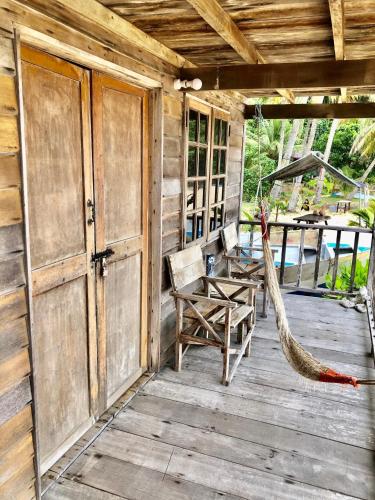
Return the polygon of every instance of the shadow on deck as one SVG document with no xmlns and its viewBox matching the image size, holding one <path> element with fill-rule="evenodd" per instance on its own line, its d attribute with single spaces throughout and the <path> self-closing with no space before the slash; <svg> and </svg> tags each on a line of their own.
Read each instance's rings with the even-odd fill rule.
<svg viewBox="0 0 375 500">
<path fill-rule="evenodd" d="M 375 498 L 374 433 L 375 389 L 346 387 L 311 383 L 300 378 L 291 369 L 281 353 L 272 309 L 267 320 L 258 317 L 251 357 L 242 360 L 232 383 L 228 388 L 220 384 L 221 357 L 215 348 L 191 348 L 184 360 L 183 371 L 177 374 L 167 367 L 145 386 L 111 424 L 48 491 L 43 499 L 114 499 L 159 500 L 252 499 L 312 499 Z M 284 296 L 293 333 L 310 352 L 340 371 L 364 378 L 375 378 L 375 372 L 370 355 L 370 342 L 366 315 L 344 309 L 335 301 L 288 294 Z"/>
</svg>

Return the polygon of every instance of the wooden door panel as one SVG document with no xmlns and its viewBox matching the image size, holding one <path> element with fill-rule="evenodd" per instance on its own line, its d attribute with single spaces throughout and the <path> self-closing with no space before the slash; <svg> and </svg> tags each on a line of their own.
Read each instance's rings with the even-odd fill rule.
<svg viewBox="0 0 375 500">
<path fill-rule="evenodd" d="M 87 222 L 91 215 L 88 200 L 93 198 L 93 176 L 91 158 L 89 72 L 57 58 L 26 47 L 21 47 L 26 153 L 28 180 L 28 210 L 29 214 L 33 301 L 33 347 L 36 358 L 34 370 L 38 410 L 37 424 L 42 473 L 49 468 L 92 423 L 97 411 L 98 395 L 95 302 L 95 271 L 91 265 L 91 256 L 94 250 L 94 227 Z"/>
<path fill-rule="evenodd" d="M 53 72 L 46 68 L 27 62 L 23 62 L 23 84 L 27 94 L 25 101 L 25 129 L 27 133 L 27 157 L 29 177 L 29 209 L 32 269 L 38 268 L 45 265 L 85 251 L 85 229 L 83 191 L 83 170 L 82 165 L 83 149 L 81 135 L 82 126 L 81 119 L 81 72 L 71 71 L 66 74 Z M 46 141 L 49 147 L 44 147 Z"/>
<path fill-rule="evenodd" d="M 104 251 L 110 248 L 115 253 L 107 259 L 108 277 L 97 276 L 99 343 L 100 407 L 103 411 L 133 383 L 146 368 L 147 356 L 147 243 L 148 192 L 147 175 L 147 118 L 148 104 L 146 91 L 118 81 L 94 72 L 93 79 L 93 116 L 96 213 L 96 235 L 97 251 Z"/>
<path fill-rule="evenodd" d="M 87 346 L 87 290 L 85 277 L 82 277 L 33 297 L 33 309 L 35 329 L 34 344 L 38 401 L 38 413 L 44 420 L 40 422 L 39 431 L 40 453 L 46 463 L 49 458 L 82 423 L 89 419 L 90 414 L 88 361 Z"/>
<path fill-rule="evenodd" d="M 110 264 L 108 270 L 108 276 L 105 281 L 106 295 L 106 331 L 107 353 L 107 398 L 111 399 L 115 392 L 125 384 L 129 378 L 139 371 L 141 366 L 139 333 L 141 326 L 141 289 L 142 257 L 139 253 L 125 259 Z"/>
<path fill-rule="evenodd" d="M 142 230 L 142 185 L 142 136 L 140 132 L 142 128 L 142 97 L 120 92 L 116 90 L 105 88 L 103 92 L 103 143 L 105 147 L 105 155 L 103 159 L 104 169 L 105 229 L 105 240 L 107 244 L 139 235 Z"/>
</svg>

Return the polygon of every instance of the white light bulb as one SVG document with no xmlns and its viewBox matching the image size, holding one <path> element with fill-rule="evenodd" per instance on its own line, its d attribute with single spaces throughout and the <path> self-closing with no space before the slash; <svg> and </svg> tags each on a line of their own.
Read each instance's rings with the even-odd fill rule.
<svg viewBox="0 0 375 500">
<path fill-rule="evenodd" d="M 202 81 L 198 78 L 196 78 L 189 82 L 191 86 L 194 90 L 200 90 L 202 87 Z"/>
</svg>

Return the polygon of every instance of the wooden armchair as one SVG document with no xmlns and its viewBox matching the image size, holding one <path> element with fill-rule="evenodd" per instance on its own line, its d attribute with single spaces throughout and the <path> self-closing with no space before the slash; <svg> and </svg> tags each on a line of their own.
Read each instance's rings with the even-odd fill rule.
<svg viewBox="0 0 375 500">
<path fill-rule="evenodd" d="M 267 287 L 264 270 L 264 261 L 262 257 L 258 258 L 253 258 L 249 252 L 254 251 L 262 253 L 262 249 L 248 246 L 243 246 L 239 245 L 237 231 L 235 223 L 233 223 L 221 230 L 221 235 L 224 251 L 224 258 L 227 263 L 227 272 L 229 278 L 239 279 L 243 280 L 250 279 L 254 281 L 259 281 L 263 292 L 263 305 L 262 316 L 267 317 L 268 306 Z M 273 254 L 277 251 L 272 250 Z"/>
<path fill-rule="evenodd" d="M 230 383 L 243 356 L 250 356 L 251 338 L 255 323 L 255 292 L 258 285 L 251 282 L 218 277 L 209 277 L 205 275 L 202 251 L 199 246 L 194 246 L 169 256 L 168 260 L 173 290 L 170 294 L 176 298 L 176 337 L 175 370 L 180 372 L 183 355 L 191 344 L 212 346 L 221 349 L 223 356 L 223 364 L 222 383 L 226 385 Z M 241 344 L 238 349 L 231 346 L 231 336 L 237 328 L 237 341 Z M 234 291 L 228 295 L 223 289 L 223 285 L 234 287 Z M 236 357 L 230 369 L 230 356 Z M 216 292 L 216 297 L 211 296 L 212 289 Z M 192 286 L 195 291 L 191 292 Z"/>
</svg>

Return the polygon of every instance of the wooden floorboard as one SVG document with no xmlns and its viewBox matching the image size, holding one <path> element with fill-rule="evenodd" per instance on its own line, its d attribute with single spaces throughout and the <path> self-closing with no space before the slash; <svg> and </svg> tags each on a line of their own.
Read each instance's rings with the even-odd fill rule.
<svg viewBox="0 0 375 500">
<path fill-rule="evenodd" d="M 167 367 L 145 386 L 111 424 L 67 470 L 62 478 L 50 488 L 45 496 L 46 500 L 85 499 L 183 500 L 256 499 L 277 500 L 375 498 L 375 390 L 368 387 L 354 388 L 306 381 L 291 369 L 284 357 L 278 339 L 274 313 L 271 308 L 268 318 L 258 318 L 250 358 L 243 358 L 230 387 L 221 385 L 222 356 L 219 350 L 208 347 L 191 348 L 184 359 L 182 372 L 177 373 Z M 370 343 L 366 315 L 342 308 L 337 301 L 286 294 L 284 298 L 292 332 L 308 351 L 337 370 L 362 378 L 375 378 L 375 372 L 369 352 Z"/>
</svg>

